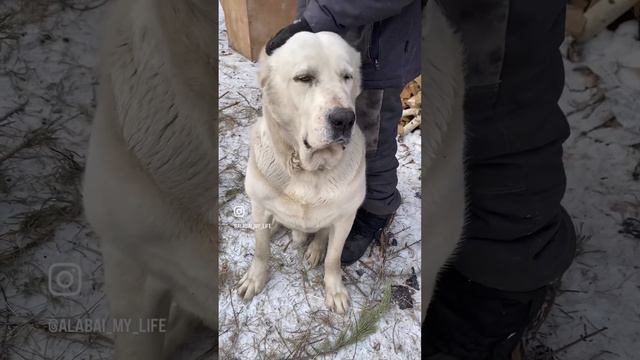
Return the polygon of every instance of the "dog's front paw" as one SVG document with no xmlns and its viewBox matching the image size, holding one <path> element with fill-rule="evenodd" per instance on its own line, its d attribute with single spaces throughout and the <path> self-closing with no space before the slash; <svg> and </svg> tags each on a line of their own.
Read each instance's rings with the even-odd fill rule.
<svg viewBox="0 0 640 360">
<path fill-rule="evenodd" d="M 320 264 L 324 257 L 326 249 L 326 244 L 320 241 L 314 240 L 308 246 L 305 252 L 304 257 L 305 261 L 309 264 L 310 268 L 313 268 Z"/>
<path fill-rule="evenodd" d="M 344 314 L 349 308 L 350 299 L 347 290 L 341 281 L 333 281 L 331 282 L 326 282 L 325 287 L 326 296 L 325 301 L 326 306 L 331 310 L 339 314 Z"/>
<path fill-rule="evenodd" d="M 266 265 L 262 265 L 254 261 L 247 272 L 241 279 L 238 284 L 238 294 L 246 301 L 250 300 L 264 288 L 266 282 L 267 274 L 268 270 Z"/>
</svg>

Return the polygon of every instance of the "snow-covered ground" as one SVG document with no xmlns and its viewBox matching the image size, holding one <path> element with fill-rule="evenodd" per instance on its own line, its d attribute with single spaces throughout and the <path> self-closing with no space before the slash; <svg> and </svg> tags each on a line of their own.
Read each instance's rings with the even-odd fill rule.
<svg viewBox="0 0 640 360">
<path fill-rule="evenodd" d="M 568 180 L 564 204 L 571 215 L 581 236 L 576 259 L 564 277 L 553 309 L 538 338 L 557 351 L 557 359 L 619 359 L 630 360 L 640 358 L 640 120 L 640 45 L 637 20 L 620 25 L 615 33 L 606 31 L 585 45 L 576 45 L 567 40 L 562 50 L 570 58 L 565 60 L 566 84 L 561 103 L 571 125 L 572 135 L 565 144 L 565 164 Z"/>
<path fill-rule="evenodd" d="M 110 359 L 112 338 L 95 323 L 71 334 L 52 328 L 63 319 L 108 319 L 98 242 L 82 217 L 78 189 L 95 101 L 96 81 L 92 71 L 95 64 L 99 30 L 108 6 L 101 0 L 1 0 L 0 13 L 0 359 Z M 579 254 L 563 280 L 555 307 L 530 346 L 543 345 L 555 351 L 555 359 L 636 359 L 640 353 L 640 262 L 639 258 L 640 236 L 640 81 L 638 77 L 640 43 L 632 37 L 638 24 L 624 24 L 617 34 L 606 32 L 584 46 L 565 45 L 563 51 L 582 61 L 566 62 L 567 87 L 561 101 L 574 131 L 565 145 L 568 188 L 564 202 L 582 235 Z M 220 333 L 221 359 L 285 358 L 318 348 L 358 318 L 360 309 L 375 305 L 381 298 L 385 280 L 402 288 L 414 269 L 420 275 L 419 131 L 399 140 L 400 188 L 404 201 L 389 235 L 384 258 L 378 246 L 361 264 L 346 268 L 346 283 L 354 301 L 354 311 L 342 318 L 324 308 L 321 269 L 304 270 L 297 250 L 286 246 L 290 237 L 283 233 L 273 242 L 270 280 L 263 292 L 247 305 L 238 298 L 233 286 L 250 263 L 253 246 L 252 233 L 241 226 L 249 221 L 249 204 L 242 188 L 248 146 L 246 133 L 260 111 L 260 96 L 255 79 L 255 66 L 229 49 L 223 20 L 220 16 L 220 140 L 221 184 Z M 419 291 L 412 294 L 414 308 L 400 310 L 395 302 L 379 323 L 377 333 L 326 357 L 354 359 L 419 359 Z M 52 264 L 55 275 L 66 269 L 81 280 L 80 293 L 72 296 L 54 296 L 48 288 Z M 205 359 L 210 348 L 204 340 L 183 354 L 185 359 Z M 53 282 L 54 291 L 66 290 Z"/>
<path fill-rule="evenodd" d="M 75 333 L 62 333 L 56 327 L 62 319 L 101 319 L 107 317 L 101 262 L 96 239 L 82 218 L 79 188 L 90 124 L 95 105 L 94 91 L 96 83 L 93 70 L 96 60 L 97 34 L 106 6 L 90 10 L 75 10 L 47 1 L 21 1 L 3 0 L 0 4 L 0 140 L 0 317 L 0 359 L 34 359 L 107 358 L 112 343 L 108 336 L 88 327 Z M 66 279 L 48 276 L 51 270 L 55 275 L 68 271 L 70 287 L 64 288 Z M 71 2 L 79 7 L 100 5 L 101 1 Z M 51 293 L 49 284 L 60 294 Z"/>
<path fill-rule="evenodd" d="M 403 202 L 387 235 L 388 244 L 384 256 L 376 246 L 371 256 L 364 256 L 362 263 L 345 268 L 345 284 L 352 298 L 353 309 L 345 316 L 339 316 L 329 311 L 324 304 L 323 273 L 322 266 L 308 271 L 302 264 L 302 254 L 290 242 L 290 233 L 282 233 L 272 241 L 269 279 L 265 289 L 249 303 L 244 303 L 236 293 L 235 285 L 248 268 L 253 255 L 254 240 L 253 232 L 245 227 L 250 221 L 250 204 L 243 188 L 249 145 L 249 129 L 260 112 L 260 92 L 258 87 L 256 65 L 229 49 L 223 14 L 220 10 L 219 21 L 219 75 L 220 135 L 220 280 L 220 355 L 225 359 L 289 358 L 296 359 L 313 355 L 335 340 L 336 335 L 358 320 L 360 310 L 377 304 L 382 297 L 385 283 L 398 286 L 398 292 L 405 290 L 412 294 L 412 307 L 401 310 L 395 302 L 379 323 L 377 332 L 354 345 L 344 347 L 319 358 L 354 359 L 420 359 L 420 292 L 404 284 L 415 272 L 420 283 L 420 135 L 419 130 L 401 139 L 397 156 L 400 162 L 399 187 Z"/>
</svg>

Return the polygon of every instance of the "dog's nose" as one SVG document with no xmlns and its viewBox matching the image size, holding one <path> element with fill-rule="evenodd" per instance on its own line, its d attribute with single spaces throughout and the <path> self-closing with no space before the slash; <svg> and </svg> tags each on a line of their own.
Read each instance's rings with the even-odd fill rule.
<svg viewBox="0 0 640 360">
<path fill-rule="evenodd" d="M 335 131 L 335 133 L 342 134 L 350 130 L 355 122 L 355 115 L 354 111 L 348 108 L 334 108 L 328 115 L 328 120 L 331 126 Z"/>
</svg>

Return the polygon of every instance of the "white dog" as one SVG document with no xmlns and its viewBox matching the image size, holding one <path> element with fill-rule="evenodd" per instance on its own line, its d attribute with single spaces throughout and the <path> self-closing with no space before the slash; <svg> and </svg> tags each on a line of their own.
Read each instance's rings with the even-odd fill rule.
<svg viewBox="0 0 640 360">
<path fill-rule="evenodd" d="M 86 216 L 100 238 L 104 261 L 106 289 L 113 318 L 132 321 L 128 332 L 115 334 L 115 359 L 152 360 L 167 358 L 180 342 L 181 328 L 197 318 L 213 329 L 217 326 L 216 223 L 216 183 L 217 151 L 215 147 L 216 85 L 216 44 L 210 41 L 216 31 L 215 2 L 208 0 L 121 0 L 116 3 L 106 28 L 107 32 L 101 58 L 98 103 L 92 130 L 83 189 Z M 171 312 L 167 337 L 161 328 L 151 333 L 136 334 L 139 322 L 166 320 Z"/>
<path fill-rule="evenodd" d="M 318 265 L 326 254 L 324 264 L 325 302 L 329 308 L 342 314 L 349 308 L 349 296 L 341 278 L 340 258 L 345 240 L 350 231 L 357 211 L 365 197 L 365 146 L 363 134 L 355 124 L 355 101 L 360 92 L 360 55 L 337 34 L 326 32 L 315 33 L 301 32 L 292 37 L 269 57 L 263 53 L 260 69 L 260 80 L 263 96 L 263 117 L 259 119 L 252 129 L 251 148 L 245 182 L 246 191 L 251 200 L 253 221 L 257 224 L 255 254 L 251 265 L 239 284 L 239 293 L 247 301 L 263 289 L 267 278 L 271 231 L 264 225 L 277 223 L 291 229 L 294 241 L 303 244 L 311 234 L 313 238 L 306 249 L 305 258 L 312 267 Z"/>
</svg>

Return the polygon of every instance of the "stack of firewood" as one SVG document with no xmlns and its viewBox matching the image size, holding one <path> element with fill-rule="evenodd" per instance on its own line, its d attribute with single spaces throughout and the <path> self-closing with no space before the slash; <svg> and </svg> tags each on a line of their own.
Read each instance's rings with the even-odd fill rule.
<svg viewBox="0 0 640 360">
<path fill-rule="evenodd" d="M 403 111 L 398 130 L 399 136 L 403 136 L 409 133 L 419 127 L 421 123 L 421 104 L 422 100 L 421 85 L 421 76 L 418 76 L 417 78 L 407 84 L 400 95 L 403 106 Z"/>
<path fill-rule="evenodd" d="M 575 40 L 582 41 L 588 40 L 596 35 L 619 17 L 634 7 L 635 16 L 640 16 L 640 0 L 569 0 L 567 10 L 566 30 Z"/>
</svg>

